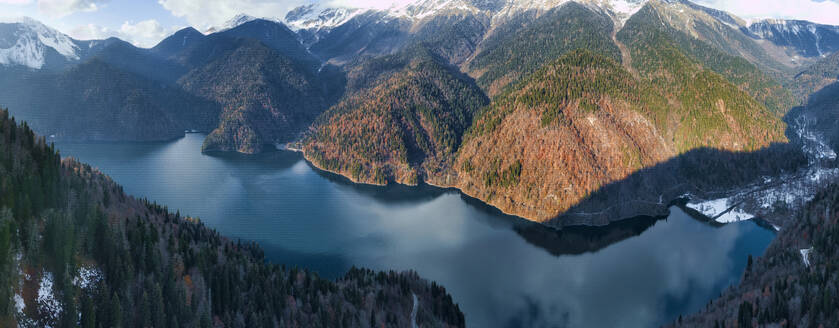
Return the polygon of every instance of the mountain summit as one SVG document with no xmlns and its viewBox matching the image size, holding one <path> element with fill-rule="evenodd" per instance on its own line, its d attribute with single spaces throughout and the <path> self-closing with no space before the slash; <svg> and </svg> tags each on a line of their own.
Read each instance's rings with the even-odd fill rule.
<svg viewBox="0 0 839 328">
<path fill-rule="evenodd" d="M 80 48 L 77 42 L 66 35 L 45 25 L 38 21 L 27 17 L 0 22 L 0 65 L 7 66 L 20 65 L 36 69 L 40 69 L 46 66 L 58 65 L 70 61 L 76 61 L 80 59 Z"/>
</svg>

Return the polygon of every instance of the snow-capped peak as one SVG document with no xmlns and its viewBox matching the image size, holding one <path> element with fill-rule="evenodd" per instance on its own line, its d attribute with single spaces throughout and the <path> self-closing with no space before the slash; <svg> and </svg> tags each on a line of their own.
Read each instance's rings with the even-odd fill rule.
<svg viewBox="0 0 839 328">
<path fill-rule="evenodd" d="M 405 18 L 418 21 L 427 17 L 431 17 L 444 11 L 454 10 L 455 11 L 476 12 L 481 11 L 471 1 L 465 0 L 419 0 L 406 4 L 393 6 L 388 10 L 389 16 L 396 17 Z"/>
<path fill-rule="evenodd" d="M 79 60 L 78 47 L 73 39 L 62 33 L 50 28 L 38 21 L 28 17 L 8 18 L 0 19 L 0 24 L 13 26 L 4 30 L 5 34 L 0 36 L 0 65 L 21 65 L 36 69 L 42 68 L 46 62 L 46 51 L 49 47 L 69 60 Z"/>
<path fill-rule="evenodd" d="M 282 20 L 277 18 L 267 17 L 257 17 L 245 14 L 238 14 L 229 20 L 219 27 L 214 26 L 207 28 L 204 32 L 209 34 L 210 33 L 220 32 L 232 29 L 244 24 L 257 20 L 264 20 L 282 23 Z"/>
<path fill-rule="evenodd" d="M 334 7 L 336 8 L 324 7 L 319 4 L 308 4 L 296 8 L 288 12 L 285 17 L 285 23 L 292 29 L 297 30 L 315 28 L 328 28 L 340 26 L 359 14 L 366 12 L 369 8 L 352 8 Z"/>
</svg>

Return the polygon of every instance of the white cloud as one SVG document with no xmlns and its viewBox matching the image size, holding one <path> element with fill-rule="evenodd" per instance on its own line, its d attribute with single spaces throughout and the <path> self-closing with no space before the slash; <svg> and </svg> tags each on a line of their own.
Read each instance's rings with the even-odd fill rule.
<svg viewBox="0 0 839 328">
<path fill-rule="evenodd" d="M 126 40 L 140 47 L 149 48 L 147 47 L 152 47 L 161 41 L 161 40 L 175 32 L 178 29 L 174 27 L 164 28 L 157 20 L 151 19 L 136 23 L 126 22 L 121 26 L 119 32 Z"/>
<path fill-rule="evenodd" d="M 284 17 L 285 13 L 298 6 L 308 1 L 302 0 L 276 1 L 266 0 L 243 0 L 239 1 L 219 0 L 158 0 L 158 3 L 168 10 L 174 15 L 186 19 L 189 24 L 199 29 L 206 29 L 210 27 L 221 25 L 236 15 L 241 13 L 251 15 L 257 17 Z"/>
<path fill-rule="evenodd" d="M 101 4 L 106 2 L 109 0 L 38 0 L 38 7 L 40 11 L 50 16 L 57 17 L 62 17 L 77 12 L 89 12 L 98 10 Z M 10 0 L 13 1 L 20 1 L 18 0 Z"/>
<path fill-rule="evenodd" d="M 157 20 L 151 19 L 135 23 L 126 21 L 116 30 L 94 24 L 90 24 L 78 26 L 70 30 L 69 35 L 74 38 L 82 40 L 103 39 L 110 37 L 117 37 L 133 44 L 138 47 L 147 48 L 153 47 L 163 39 L 180 29 L 179 27 L 163 27 Z"/>
<path fill-rule="evenodd" d="M 0 0 L 0 4 L 22 5 L 30 4 L 33 1 L 31 0 Z"/>
<path fill-rule="evenodd" d="M 719 9 L 727 11 L 747 19 L 764 18 L 778 18 L 807 20 L 824 24 L 839 25 L 839 0 L 741 0 L 737 1 L 723 0 L 696 0 L 697 3 Z"/>
<path fill-rule="evenodd" d="M 76 39 L 83 40 L 93 40 L 104 39 L 113 36 L 115 36 L 115 32 L 111 30 L 101 26 L 93 24 L 88 24 L 84 25 L 77 26 L 69 30 L 67 34 Z"/>
</svg>

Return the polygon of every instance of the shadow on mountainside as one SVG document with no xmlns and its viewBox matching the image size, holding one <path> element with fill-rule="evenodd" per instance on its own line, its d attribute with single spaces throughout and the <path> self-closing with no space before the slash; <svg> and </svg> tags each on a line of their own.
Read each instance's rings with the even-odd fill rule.
<svg viewBox="0 0 839 328">
<path fill-rule="evenodd" d="M 791 109 L 784 119 L 788 126 L 786 133 L 789 143 L 775 143 L 766 148 L 753 152 L 734 152 L 708 148 L 695 149 L 654 166 L 639 171 L 622 180 L 611 183 L 599 189 L 566 212 L 547 222 L 548 226 L 561 227 L 580 225 L 605 225 L 627 218 L 642 216 L 666 216 L 673 202 L 688 194 L 701 199 L 712 199 L 728 197 L 732 192 L 750 186 L 760 190 L 762 184 L 772 182 L 777 185 L 786 182 L 778 177 L 799 177 L 809 167 L 825 163 L 814 150 L 807 146 L 807 142 L 820 142 L 820 138 L 805 140 L 807 135 L 821 136 L 834 129 L 830 129 L 814 130 L 799 119 L 808 107 Z"/>
</svg>

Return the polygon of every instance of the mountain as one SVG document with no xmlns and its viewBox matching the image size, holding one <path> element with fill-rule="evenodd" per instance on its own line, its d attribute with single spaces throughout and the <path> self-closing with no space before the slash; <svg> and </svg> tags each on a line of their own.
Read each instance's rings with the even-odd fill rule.
<svg viewBox="0 0 839 328">
<path fill-rule="evenodd" d="M 477 81 L 461 80 L 481 87 L 493 99 L 489 105 L 475 112 L 469 130 L 449 129 L 453 134 L 464 133 L 450 160 L 440 161 L 417 140 L 435 140 L 434 136 L 412 127 L 411 106 L 414 102 L 428 102 L 428 98 L 400 96 L 417 92 L 388 93 L 389 87 L 401 87 L 399 80 L 376 80 L 363 65 L 350 64 L 347 94 L 340 104 L 320 117 L 302 148 L 315 165 L 340 173 L 356 181 L 380 184 L 387 181 L 411 184 L 424 180 L 432 184 L 457 188 L 508 213 L 539 221 L 551 220 L 599 188 L 694 149 L 707 148 L 731 151 L 756 151 L 775 142 L 785 142 L 783 116 L 794 104 L 793 96 L 768 74 L 740 55 L 761 50 L 739 30 L 719 21 L 727 16 L 681 2 L 668 3 L 653 1 L 631 10 L 632 17 L 621 21 L 621 14 L 606 7 L 571 2 L 541 12 L 525 11 L 494 27 L 474 48 L 475 55 L 461 65 Z M 385 55 L 386 60 L 361 61 L 375 64 L 386 70 L 400 70 L 394 59 Z M 434 43 L 418 40 L 425 50 L 435 54 Z M 371 96 L 352 85 L 367 85 L 375 91 Z M 428 157 L 443 165 L 428 165 Z"/>
<path fill-rule="evenodd" d="M 292 28 L 296 30 L 319 29 L 324 29 L 333 28 L 342 25 L 357 15 L 367 11 L 361 8 L 332 8 L 323 6 L 320 2 L 301 6 L 291 10 L 286 15 L 284 21 Z"/>
<path fill-rule="evenodd" d="M 59 69 L 65 67 L 69 64 L 81 60 L 84 50 L 78 42 L 59 32 L 46 26 L 32 18 L 23 18 L 10 21 L 0 21 L 0 66 L 23 66 L 33 69 Z"/>
<path fill-rule="evenodd" d="M 686 1 L 544 0 L 475 1 L 469 0 L 417 0 L 387 8 L 327 8 L 323 4 L 307 5 L 291 11 L 283 21 L 240 16 L 208 36 L 191 29 L 183 29 L 151 49 L 139 49 L 115 39 L 91 57 L 122 73 L 159 84 L 157 88 L 180 91 L 190 97 L 216 106 L 217 120 L 205 142 L 205 151 L 259 152 L 289 141 L 300 147 L 316 165 L 366 183 L 396 182 L 414 184 L 422 181 L 459 188 L 506 211 L 537 220 L 548 220 L 599 187 L 678 155 L 703 147 L 732 151 L 751 151 L 785 140 L 783 116 L 806 97 L 805 92 L 791 93 L 788 86 L 795 84 L 795 67 L 770 50 L 785 49 L 747 31 L 743 19 Z M 569 184 L 536 188 L 514 185 L 514 174 L 528 179 L 527 171 L 537 169 L 539 161 L 562 163 L 567 169 L 550 168 L 549 178 L 574 184 L 573 191 L 558 201 L 546 201 Z M 515 152 L 544 142 L 555 147 L 550 138 L 565 140 L 562 147 L 520 154 Z M 174 117 L 165 106 L 157 106 L 161 117 Z M 574 158 L 594 170 L 566 164 Z M 607 135 L 611 141 L 599 146 L 594 140 Z M 632 126 L 630 117 L 646 124 Z M 532 79 L 535 75 L 547 79 L 542 83 Z M 183 126 L 175 120 L 168 127 Z"/>
<path fill-rule="evenodd" d="M 262 19 L 251 19 L 232 28 L 217 33 L 227 37 L 252 39 L 259 41 L 265 45 L 296 61 L 303 62 L 315 68 L 320 66 L 320 61 L 313 56 L 299 41 L 297 35 L 285 25 L 279 22 Z"/>
<path fill-rule="evenodd" d="M 253 243 L 234 242 L 205 227 L 199 220 L 170 212 L 164 207 L 126 195 L 121 187 L 96 169 L 72 159 L 61 159 L 58 152 L 24 124 L 20 125 L 3 109 L 0 114 L 0 273 L 0 324 L 5 327 L 25 326 L 58 327 L 186 327 L 240 326 L 257 327 L 285 326 L 360 327 L 378 326 L 397 327 L 412 326 L 465 327 L 464 316 L 445 289 L 422 279 L 415 273 L 377 272 L 353 267 L 338 281 L 326 280 L 309 271 L 266 263 L 262 250 Z"/>
<path fill-rule="evenodd" d="M 756 22 L 748 26 L 748 32 L 758 38 L 767 40 L 777 45 L 788 48 L 797 55 L 803 57 L 824 57 L 835 51 L 839 50 L 839 26 L 834 26 L 818 24 L 806 21 L 798 20 L 769 19 Z"/>
<path fill-rule="evenodd" d="M 200 32 L 191 27 L 189 27 L 178 31 L 172 35 L 163 40 L 151 49 L 151 52 L 163 58 L 169 58 L 176 55 L 181 52 L 190 47 L 205 40 L 206 36 Z"/>
<path fill-rule="evenodd" d="M 334 101 L 335 95 L 341 93 L 335 90 L 341 86 L 341 76 L 330 69 L 314 71 L 308 62 L 300 62 L 282 54 L 263 43 L 253 39 L 227 39 L 229 49 L 183 76 L 177 83 L 186 91 L 222 106 L 219 125 L 205 140 L 203 151 L 236 151 L 246 153 L 262 152 L 264 146 L 291 141 Z"/>
<path fill-rule="evenodd" d="M 616 60 L 583 50 L 576 50 L 552 62 L 498 97 L 477 116 L 462 144 L 455 167 L 457 179 L 452 185 L 509 213 L 540 221 L 552 219 L 603 186 L 689 150 L 704 147 L 734 150 L 756 150 L 783 139 L 784 125 L 778 116 L 715 73 L 705 70 L 678 52 L 665 56 L 672 62 L 662 63 L 642 61 L 640 54 L 633 59 L 634 67 L 644 75 L 644 66 L 657 74 L 638 80 Z M 639 45 L 637 49 L 657 49 L 652 44 Z M 632 29 L 635 23 L 631 19 L 626 27 Z M 666 67 L 678 67 L 678 71 L 667 71 Z M 641 35 L 654 35 L 648 30 Z"/>
<path fill-rule="evenodd" d="M 620 50 L 612 40 L 611 35 L 614 28 L 612 20 L 608 15 L 596 12 L 584 5 L 572 2 L 549 11 L 528 22 L 525 27 L 517 29 L 502 25 L 498 27 L 493 37 L 497 42 L 486 42 L 481 45 L 479 50 L 466 66 L 469 73 L 476 78 L 478 84 L 492 96 L 499 94 L 505 87 L 532 73 L 545 63 L 575 49 L 586 49 L 620 61 Z M 518 21 L 509 24 L 518 26 Z"/>
<path fill-rule="evenodd" d="M 796 105 L 796 99 L 774 76 L 779 76 L 765 71 L 782 73 L 783 69 L 777 66 L 750 40 L 729 25 L 717 23 L 717 17 L 706 15 L 707 11 L 693 4 L 689 6 L 683 1 L 675 3 L 651 2 L 636 13 L 617 35 L 617 39 L 629 47 L 632 60 L 644 60 L 648 58 L 657 61 L 656 65 L 665 64 L 659 60 L 666 57 L 661 53 L 633 45 L 637 40 L 626 39 L 626 35 L 635 34 L 645 40 L 655 42 L 663 41 L 675 47 L 691 60 L 722 76 L 781 116 L 789 109 Z M 653 37 L 644 36 L 638 29 L 649 29 L 651 33 L 664 33 Z M 649 70 L 650 66 L 641 65 L 638 70 Z M 630 27 L 629 22 L 639 23 Z"/>
<path fill-rule="evenodd" d="M 216 125 L 219 108 L 214 104 L 191 95 L 178 88 L 163 85 L 117 68 L 101 60 L 93 59 L 59 73 L 35 72 L 22 70 L 0 77 L 0 102 L 14 108 L 18 116 L 29 121 L 33 128 L 59 138 L 81 140 L 116 141 L 140 141 L 169 140 L 182 136 L 185 129 L 195 129 L 208 131 Z"/>
<path fill-rule="evenodd" d="M 448 170 L 461 142 L 461 137 L 472 121 L 472 116 L 489 101 L 472 81 L 425 48 L 413 47 L 399 54 L 373 59 L 349 72 L 349 95 L 318 118 L 310 134 L 302 140 L 305 157 L 317 166 L 350 177 L 354 181 L 373 184 L 384 184 L 390 181 L 413 185 L 432 176 L 443 174 Z"/>
<path fill-rule="evenodd" d="M 798 94 L 808 95 L 806 103 L 795 112 L 795 118 L 811 131 L 811 137 L 823 137 L 827 144 L 834 149 L 839 149 L 839 129 L 835 124 L 839 118 L 839 52 L 835 52 L 829 56 L 822 58 L 795 76 L 795 84 Z"/>
<path fill-rule="evenodd" d="M 189 68 L 182 65 L 167 58 L 160 56 L 152 49 L 139 48 L 127 42 L 115 38 L 111 38 L 108 45 L 101 48 L 92 58 L 106 63 L 113 67 L 129 73 L 135 74 L 146 79 L 169 85 L 174 84 L 178 78 L 187 72 Z"/>
</svg>

